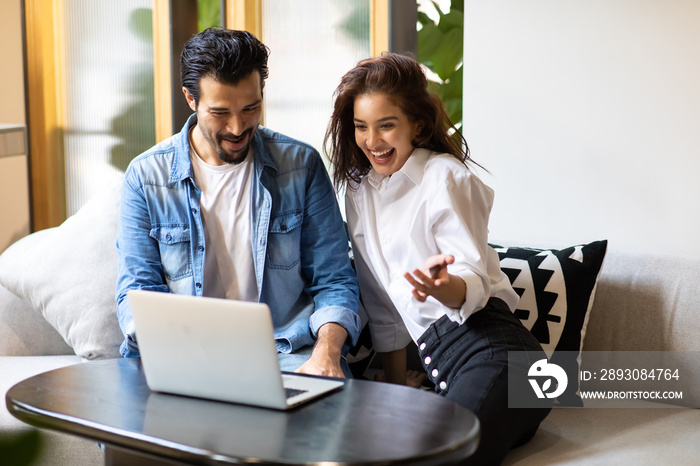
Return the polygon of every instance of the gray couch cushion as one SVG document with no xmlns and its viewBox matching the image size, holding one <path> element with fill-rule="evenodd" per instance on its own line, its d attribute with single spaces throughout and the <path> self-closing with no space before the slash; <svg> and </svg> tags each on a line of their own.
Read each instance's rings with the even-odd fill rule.
<svg viewBox="0 0 700 466">
<path fill-rule="evenodd" d="M 697 464 L 700 444 L 700 410 L 687 408 L 592 409 L 557 408 L 543 421 L 535 437 L 528 443 L 511 451 L 502 464 L 506 466 L 582 465 L 686 465 Z"/>
<path fill-rule="evenodd" d="M 97 195 L 59 227 L 34 233 L 13 244 L 0 257 L 0 284 L 16 295 L 26 300 L 45 317 L 77 354 L 90 359 L 96 358 L 119 357 L 118 349 L 123 337 L 117 321 L 114 292 L 116 283 L 117 263 L 115 244 L 121 181 Z"/>
<path fill-rule="evenodd" d="M 697 283 L 700 276 L 700 258 L 690 258 L 678 256 L 648 254 L 642 259 L 639 254 L 616 253 L 611 249 L 608 253 L 599 283 L 595 301 L 589 317 L 588 329 L 584 344 L 585 351 L 700 351 L 700 320 L 698 310 L 700 306 L 700 295 Z"/>
<path fill-rule="evenodd" d="M 0 285 L 0 356 L 30 356 L 53 355 L 65 355 L 74 354 L 73 350 L 44 318 L 41 313 L 36 310 L 26 301 L 18 297 Z"/>
</svg>

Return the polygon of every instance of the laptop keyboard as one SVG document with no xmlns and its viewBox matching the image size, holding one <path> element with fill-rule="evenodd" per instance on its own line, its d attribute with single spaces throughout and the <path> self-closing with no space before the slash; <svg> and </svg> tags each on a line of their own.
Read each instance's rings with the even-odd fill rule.
<svg viewBox="0 0 700 466">
<path fill-rule="evenodd" d="M 286 388 L 285 386 L 286 397 L 287 399 L 300 394 L 305 393 L 309 390 L 294 389 L 292 388 Z"/>
</svg>

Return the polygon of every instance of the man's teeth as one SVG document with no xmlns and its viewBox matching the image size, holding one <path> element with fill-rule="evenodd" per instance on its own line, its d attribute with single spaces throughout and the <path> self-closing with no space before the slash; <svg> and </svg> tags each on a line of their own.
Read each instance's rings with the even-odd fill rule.
<svg viewBox="0 0 700 466">
<path fill-rule="evenodd" d="M 380 151 L 381 152 L 370 151 L 374 157 L 379 158 L 380 158 L 384 157 L 391 153 L 393 149 L 386 149 L 388 150 Z"/>
</svg>

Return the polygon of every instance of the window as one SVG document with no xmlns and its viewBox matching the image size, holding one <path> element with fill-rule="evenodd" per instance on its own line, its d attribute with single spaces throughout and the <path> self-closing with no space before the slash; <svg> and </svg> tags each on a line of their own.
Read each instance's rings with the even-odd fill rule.
<svg viewBox="0 0 700 466">
<path fill-rule="evenodd" d="M 265 109 L 264 124 L 274 130 L 309 143 L 322 153 L 322 142 L 333 107 L 333 93 L 343 75 L 360 60 L 370 55 L 369 15 L 370 9 L 370 0 L 302 0 L 291 2 L 284 0 L 262 0 L 262 40 L 271 50 L 269 62 L 270 75 L 265 88 Z"/>
</svg>

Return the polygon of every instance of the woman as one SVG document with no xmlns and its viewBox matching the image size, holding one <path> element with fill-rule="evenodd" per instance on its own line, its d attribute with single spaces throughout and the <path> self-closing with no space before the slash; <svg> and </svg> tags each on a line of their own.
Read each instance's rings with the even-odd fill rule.
<svg viewBox="0 0 700 466">
<path fill-rule="evenodd" d="M 334 169 L 335 187 L 346 187 L 346 208 L 362 300 L 367 313 L 375 350 L 383 352 L 386 381 L 406 383 L 405 346 L 412 340 L 416 342 L 423 365 L 437 392 L 473 410 L 481 421 L 481 443 L 471 461 L 475 464 L 499 464 L 509 449 L 530 439 L 550 409 L 508 409 L 507 373 L 508 351 L 530 351 L 544 359 L 540 344 L 512 313 L 519 299 L 501 270 L 497 253 L 487 245 L 487 226 L 494 193 L 469 169 L 470 159 L 466 142 L 451 124 L 441 100 L 429 92 L 426 77 L 415 59 L 396 54 L 386 54 L 361 62 L 344 76 L 336 91 L 334 111 L 326 135 L 325 144 Z"/>
</svg>

